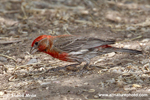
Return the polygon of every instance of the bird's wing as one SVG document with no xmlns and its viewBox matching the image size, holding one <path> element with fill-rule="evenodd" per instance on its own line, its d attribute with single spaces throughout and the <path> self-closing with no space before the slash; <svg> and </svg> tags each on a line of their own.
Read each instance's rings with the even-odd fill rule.
<svg viewBox="0 0 150 100">
<path fill-rule="evenodd" d="M 106 45 L 114 44 L 116 42 L 114 41 L 108 41 L 102 40 L 98 38 L 89 37 L 89 39 L 88 37 L 85 45 L 84 44 L 82 48 L 84 48 L 89 49 L 98 47 Z"/>
<path fill-rule="evenodd" d="M 68 52 L 68 53 L 73 51 L 74 52 L 79 51 L 77 50 L 82 50 L 89 49 L 105 45 L 114 44 L 114 41 L 106 41 L 96 38 L 88 37 L 84 37 L 69 35 L 71 36 L 61 36 L 58 38 L 56 38 L 53 42 L 55 50 L 56 49 L 59 51 Z"/>
</svg>

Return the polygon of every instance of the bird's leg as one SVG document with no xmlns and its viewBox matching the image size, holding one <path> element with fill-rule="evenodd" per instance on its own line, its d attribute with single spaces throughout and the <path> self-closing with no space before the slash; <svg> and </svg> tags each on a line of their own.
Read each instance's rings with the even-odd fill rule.
<svg viewBox="0 0 150 100">
<path fill-rule="evenodd" d="M 82 70 L 91 70 L 93 68 L 90 68 L 90 58 L 89 60 L 86 56 L 84 59 L 86 63 L 87 64 L 83 65 Z"/>
<path fill-rule="evenodd" d="M 86 63 L 83 67 L 82 69 L 85 70 L 91 70 L 95 67 L 91 68 L 89 67 L 93 67 L 88 63 Z"/>
</svg>

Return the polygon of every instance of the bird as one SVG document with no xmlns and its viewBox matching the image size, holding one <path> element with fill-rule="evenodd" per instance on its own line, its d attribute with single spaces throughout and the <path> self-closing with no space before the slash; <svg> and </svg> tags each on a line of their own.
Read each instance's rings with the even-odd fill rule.
<svg viewBox="0 0 150 100">
<path fill-rule="evenodd" d="M 41 35 L 38 37 L 32 42 L 30 52 L 32 54 L 36 52 L 43 52 L 52 56 L 53 57 L 63 61 L 72 62 L 77 62 L 77 64 L 81 64 L 82 62 L 86 62 L 86 65 L 88 65 L 90 64 L 90 60 L 95 57 L 99 55 L 101 55 L 113 52 L 125 52 L 137 54 L 142 54 L 142 51 L 130 49 L 124 48 L 119 48 L 111 46 L 113 44 L 115 44 L 115 41 L 109 40 L 103 40 L 98 38 L 85 36 L 69 35 L 60 35 L 56 36 L 48 35 Z"/>
</svg>

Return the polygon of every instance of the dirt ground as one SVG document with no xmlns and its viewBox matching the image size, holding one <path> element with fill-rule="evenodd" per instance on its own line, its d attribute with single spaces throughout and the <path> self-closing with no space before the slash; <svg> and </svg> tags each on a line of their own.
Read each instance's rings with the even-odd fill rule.
<svg viewBox="0 0 150 100">
<path fill-rule="evenodd" d="M 150 53 L 150 1 L 148 0 L 0 0 L 0 99 L 3 100 L 113 100 L 111 99 L 120 100 L 150 100 L 150 61 L 149 57 Z M 29 53 L 32 41 L 38 36 L 43 34 L 53 35 L 68 34 L 72 34 L 95 37 L 106 40 L 116 40 L 116 44 L 113 46 L 140 50 L 144 53 L 142 54 L 116 53 L 114 52 L 96 57 L 91 60 L 91 70 L 78 70 L 74 71 L 68 69 L 75 66 L 71 66 L 67 69 L 59 69 L 72 63 L 61 61 L 43 53 L 37 53 L 33 55 Z M 83 67 L 81 65 L 77 67 Z"/>
</svg>

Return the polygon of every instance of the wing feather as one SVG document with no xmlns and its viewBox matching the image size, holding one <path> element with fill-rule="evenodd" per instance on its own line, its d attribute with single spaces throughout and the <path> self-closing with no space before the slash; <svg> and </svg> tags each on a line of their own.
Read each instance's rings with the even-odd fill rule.
<svg viewBox="0 0 150 100">
<path fill-rule="evenodd" d="M 114 41 L 105 41 L 97 38 L 87 37 L 73 36 L 74 35 L 62 36 L 64 35 L 61 36 L 53 41 L 54 47 L 54 48 L 58 50 L 59 51 L 66 52 L 70 53 L 68 52 L 75 52 L 82 49 L 89 49 L 105 45 L 113 44 L 116 42 Z"/>
</svg>

